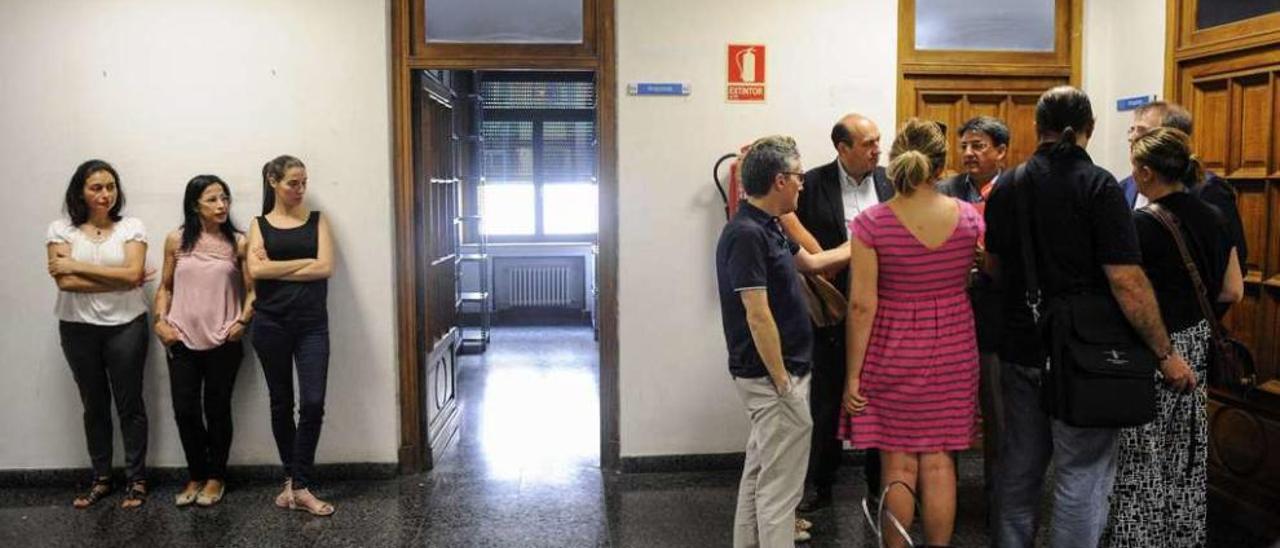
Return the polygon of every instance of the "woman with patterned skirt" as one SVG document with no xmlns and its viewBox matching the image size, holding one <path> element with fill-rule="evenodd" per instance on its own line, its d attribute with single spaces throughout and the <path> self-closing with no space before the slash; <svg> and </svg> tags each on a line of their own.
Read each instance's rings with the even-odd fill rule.
<svg viewBox="0 0 1280 548">
<path fill-rule="evenodd" d="M 1144 269 L 1155 290 L 1163 321 L 1178 354 L 1185 358 L 1195 374 L 1196 384 L 1185 394 L 1166 387 L 1158 370 L 1153 381 L 1157 384 L 1156 415 L 1151 423 L 1121 430 L 1116 476 L 1102 545 L 1119 547 L 1142 546 L 1205 546 L 1208 436 L 1205 383 L 1212 321 L 1217 317 L 1207 318 L 1172 232 L 1155 216 L 1157 208 L 1174 218 L 1202 280 L 1210 302 L 1227 303 L 1238 301 L 1243 295 L 1242 272 L 1224 220 L 1218 211 L 1185 191 L 1203 176 L 1199 163 L 1190 152 L 1188 135 L 1176 129 L 1160 128 L 1134 141 L 1131 154 L 1134 178 L 1141 193 L 1152 202 L 1135 215 Z"/>
</svg>

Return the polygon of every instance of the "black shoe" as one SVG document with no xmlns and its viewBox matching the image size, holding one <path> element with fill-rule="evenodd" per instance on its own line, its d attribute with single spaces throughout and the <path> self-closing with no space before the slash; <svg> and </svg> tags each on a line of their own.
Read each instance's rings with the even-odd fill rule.
<svg viewBox="0 0 1280 548">
<path fill-rule="evenodd" d="M 832 502 L 832 497 L 830 491 L 816 490 L 805 497 L 797 507 L 797 511 L 801 513 L 810 513 L 831 506 Z"/>
</svg>

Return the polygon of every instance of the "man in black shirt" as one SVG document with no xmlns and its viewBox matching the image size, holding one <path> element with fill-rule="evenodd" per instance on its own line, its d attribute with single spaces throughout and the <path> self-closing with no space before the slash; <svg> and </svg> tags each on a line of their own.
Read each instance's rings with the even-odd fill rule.
<svg viewBox="0 0 1280 548">
<path fill-rule="evenodd" d="M 883 168 L 878 166 L 880 151 L 880 133 L 875 123 L 860 114 L 847 114 L 832 127 L 831 140 L 836 152 L 835 161 L 805 172 L 804 185 L 794 214 L 783 215 L 780 220 L 787 235 L 804 249 L 814 253 L 848 244 L 848 223 L 863 211 L 894 196 L 895 191 Z M 814 327 L 813 384 L 810 396 L 810 412 L 814 425 L 806 483 L 813 487 L 812 493 L 803 499 L 798 511 L 811 512 L 832 505 L 832 489 L 843 452 L 843 441 L 837 438 L 838 426 L 847 373 L 845 322 L 840 321 L 831 325 Z M 870 497 L 874 501 L 880 490 L 880 467 L 878 450 L 870 449 L 865 452 L 863 467 Z M 833 284 L 847 300 L 849 295 L 849 268 L 842 268 L 833 277 Z"/>
<path fill-rule="evenodd" d="M 796 536 L 794 513 L 802 492 L 812 424 L 808 409 L 809 376 L 813 338 L 798 271 L 822 273 L 841 267 L 849 261 L 849 245 L 811 255 L 784 236 L 777 217 L 794 211 L 804 181 L 794 140 L 775 135 L 755 141 L 742 160 L 742 179 L 747 198 L 721 233 L 716 252 L 717 279 L 729 367 L 751 424 L 735 519 L 734 546 L 792 546 Z"/>
<path fill-rule="evenodd" d="M 1117 428 L 1076 428 L 1045 414 L 1039 389 L 1045 360 L 1027 299 L 1023 260 L 1034 260 L 1045 304 L 1074 293 L 1112 294 L 1129 322 L 1158 357 L 1167 381 L 1180 391 L 1195 383 L 1189 368 L 1170 342 L 1150 285 L 1141 268 L 1141 258 L 1131 212 L 1118 185 L 1110 174 L 1093 164 L 1085 149 L 1093 128 L 1093 114 L 1087 97 L 1079 89 L 1063 86 L 1045 92 L 1036 106 L 1036 125 L 1040 144 L 1025 166 L 1025 177 L 1015 185 L 1016 168 L 1001 177 L 986 209 L 987 270 L 1006 295 L 1004 344 L 999 349 L 1006 423 L 1000 454 L 1001 470 L 998 476 L 995 545 L 1013 547 L 1031 546 L 1036 538 L 1035 525 L 1044 473 L 1051 458 L 1055 466 L 1051 546 L 1096 546 L 1106 522 L 1107 501 L 1114 480 Z M 1017 218 L 1017 201 L 1024 192 L 1028 195 L 1031 234 L 1022 233 Z M 1036 257 L 1022 257 L 1022 238 L 1031 238 Z"/>
</svg>

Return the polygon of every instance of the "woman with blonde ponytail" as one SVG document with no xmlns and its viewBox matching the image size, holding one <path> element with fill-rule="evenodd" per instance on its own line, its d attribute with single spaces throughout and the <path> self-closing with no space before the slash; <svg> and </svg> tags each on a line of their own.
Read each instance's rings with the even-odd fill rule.
<svg viewBox="0 0 1280 548">
<path fill-rule="evenodd" d="M 1133 142 L 1131 152 L 1133 176 L 1140 193 L 1151 201 L 1133 217 L 1142 254 L 1142 266 L 1155 291 L 1163 322 L 1177 353 L 1185 357 L 1197 381 L 1190 392 L 1165 389 L 1162 377 L 1156 377 L 1156 419 L 1145 425 L 1122 430 L 1119 437 L 1118 464 L 1102 546 L 1204 546 L 1206 542 L 1207 455 L 1208 442 L 1205 382 L 1212 321 L 1217 317 L 1207 317 L 1172 232 L 1156 215 L 1171 217 L 1187 247 L 1210 303 L 1232 303 L 1241 299 L 1243 292 L 1242 270 L 1224 217 L 1214 208 L 1185 191 L 1204 176 L 1199 161 L 1190 153 L 1188 135 L 1177 129 L 1160 127 Z"/>
<path fill-rule="evenodd" d="M 885 510 L 907 528 L 915 516 L 911 492 L 921 493 L 925 542 L 933 546 L 950 544 L 955 515 L 955 467 L 950 452 L 967 449 L 974 433 L 978 374 L 978 360 L 973 315 L 965 288 L 978 240 L 985 228 L 981 217 L 971 204 L 937 193 L 934 187 L 946 163 L 945 127 L 935 122 L 909 119 L 893 142 L 888 173 L 898 194 L 891 200 L 867 209 L 851 222 L 852 275 L 847 352 L 848 373 L 839 435 L 858 448 L 880 450 L 882 459 Z M 885 539 L 891 546 L 902 546 L 905 540 L 886 528 Z"/>
</svg>

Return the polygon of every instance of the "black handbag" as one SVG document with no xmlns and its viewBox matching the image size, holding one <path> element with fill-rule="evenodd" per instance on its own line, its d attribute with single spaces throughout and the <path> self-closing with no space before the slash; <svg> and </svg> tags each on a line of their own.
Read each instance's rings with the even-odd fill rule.
<svg viewBox="0 0 1280 548">
<path fill-rule="evenodd" d="M 1208 359 L 1208 374 L 1211 384 L 1227 389 L 1241 396 L 1246 396 L 1256 385 L 1256 372 L 1252 355 L 1247 346 L 1240 341 L 1231 337 L 1219 321 L 1210 304 L 1208 292 L 1180 229 L 1180 221 L 1165 208 L 1154 202 L 1148 206 L 1148 211 L 1172 234 L 1186 269 L 1194 285 L 1194 289 L 1202 312 L 1211 329 L 1210 348 Z"/>
<path fill-rule="evenodd" d="M 1154 419 L 1156 408 L 1156 372 L 1158 360 L 1130 324 L 1112 295 L 1084 293 L 1066 294 L 1048 303 L 1043 318 L 1040 310 L 1041 294 L 1036 273 L 1036 258 L 1030 220 L 1030 180 L 1026 176 L 1024 164 L 1017 167 L 1014 176 L 1022 256 L 1027 289 L 1026 302 L 1042 338 L 1042 347 L 1047 350 L 1042 385 L 1042 402 L 1049 415 L 1071 426 L 1116 428 L 1143 425 Z"/>
</svg>

